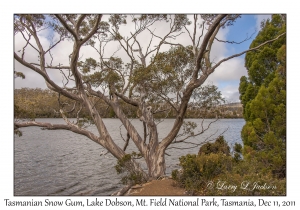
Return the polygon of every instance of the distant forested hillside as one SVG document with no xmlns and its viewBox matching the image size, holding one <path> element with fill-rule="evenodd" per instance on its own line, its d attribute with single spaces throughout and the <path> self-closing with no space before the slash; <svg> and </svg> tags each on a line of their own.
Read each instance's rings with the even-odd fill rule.
<svg viewBox="0 0 300 210">
<path fill-rule="evenodd" d="M 84 117 L 88 116 L 85 108 L 80 106 L 73 101 L 63 96 L 59 96 L 59 94 L 50 90 L 46 90 L 38 88 L 35 89 L 25 88 L 20 89 L 14 89 L 14 98 L 15 118 L 61 118 L 59 103 L 59 99 L 64 108 L 65 108 L 71 112 L 66 113 L 68 117 L 72 118 L 76 118 L 78 113 L 80 117 Z M 240 103 L 231 104 L 223 105 L 213 109 L 207 108 L 206 110 L 194 108 L 196 106 L 192 106 L 188 109 L 186 114 L 187 118 L 213 118 L 217 117 L 222 118 L 242 118 L 242 107 Z M 94 98 L 94 105 L 100 113 L 102 117 L 107 118 L 114 118 L 115 114 L 110 107 L 106 105 L 104 101 Z M 122 101 L 118 103 L 120 103 L 128 115 L 132 118 L 137 118 L 139 113 L 138 109 L 134 107 L 129 106 Z M 172 110 L 168 113 L 159 112 L 161 113 L 156 113 L 156 115 L 162 118 L 171 118 L 176 117 Z M 160 104 L 160 109 L 166 105 Z"/>
</svg>

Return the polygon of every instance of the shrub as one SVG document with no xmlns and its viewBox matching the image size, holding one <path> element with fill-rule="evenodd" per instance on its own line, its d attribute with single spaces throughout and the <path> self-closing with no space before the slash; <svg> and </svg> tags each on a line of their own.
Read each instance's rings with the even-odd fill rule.
<svg viewBox="0 0 300 210">
<path fill-rule="evenodd" d="M 219 175 L 229 170 L 232 170 L 232 157 L 221 153 L 216 154 L 212 153 L 208 155 L 202 154 L 197 156 L 188 154 L 188 155 L 180 157 L 180 165 L 183 169 L 180 171 L 176 170 L 172 172 L 172 178 L 177 181 L 180 186 L 185 188 L 188 190 L 196 191 L 207 184 L 207 182 Z"/>
<path fill-rule="evenodd" d="M 118 174 L 126 174 L 122 177 L 121 182 L 124 184 L 128 184 L 132 185 L 139 184 L 143 183 L 147 181 L 146 177 L 144 177 L 143 173 L 140 171 L 136 170 L 136 168 L 133 162 L 132 163 L 132 159 L 140 158 L 142 156 L 141 155 L 134 152 L 131 154 L 125 154 L 123 158 L 119 159 L 115 168 Z"/>
<path fill-rule="evenodd" d="M 201 154 L 219 153 L 222 153 L 226 155 L 230 155 L 230 148 L 225 140 L 223 136 L 219 136 L 214 143 L 207 143 L 200 147 L 199 154 L 198 152 L 199 156 Z"/>
<path fill-rule="evenodd" d="M 257 162 L 253 161 L 253 162 L 243 160 L 239 162 L 234 164 L 232 170 L 224 172 L 210 181 L 215 185 L 210 188 L 208 186 L 204 186 L 197 192 L 201 192 L 201 195 L 216 196 L 275 196 L 286 196 L 286 179 L 278 179 L 273 176 L 271 172 L 264 172 L 257 167 Z M 227 188 L 222 186 L 233 186 L 236 188 L 231 187 Z"/>
<path fill-rule="evenodd" d="M 263 164 L 255 158 L 249 160 L 249 157 L 242 159 L 241 154 L 243 147 L 239 144 L 235 144 L 234 149 L 233 156 L 230 155 L 228 145 L 223 137 L 219 137 L 215 143 L 207 143 L 200 148 L 198 155 L 189 154 L 179 158 L 181 169 L 172 171 L 172 178 L 176 181 L 178 185 L 195 194 L 202 195 L 224 195 L 228 196 L 237 195 L 251 195 L 255 196 L 264 195 L 286 195 L 286 179 L 278 179 L 272 175 L 272 171 L 263 168 Z M 249 154 L 256 155 L 252 153 L 249 149 Z M 248 147 L 245 148 L 247 151 Z"/>
<path fill-rule="evenodd" d="M 236 162 L 238 162 L 242 160 L 242 155 L 241 157 L 242 151 L 242 145 L 237 143 L 235 143 L 234 150 L 234 152 L 233 157 Z"/>
</svg>

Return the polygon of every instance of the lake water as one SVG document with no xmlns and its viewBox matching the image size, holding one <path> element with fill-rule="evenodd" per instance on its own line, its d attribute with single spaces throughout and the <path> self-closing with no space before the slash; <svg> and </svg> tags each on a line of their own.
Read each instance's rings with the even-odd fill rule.
<svg viewBox="0 0 300 210">
<path fill-rule="evenodd" d="M 42 130 L 37 127 L 29 127 L 21 129 L 23 136 L 14 138 L 14 196 L 23 195 L 38 196 L 53 195 L 109 195 L 123 186 L 120 182 L 121 175 L 117 175 L 114 167 L 117 161 L 111 154 L 105 154 L 106 150 L 96 143 L 83 136 L 68 131 L 58 130 Z M 242 119 L 222 119 L 212 124 L 207 132 L 197 137 L 187 140 L 193 142 L 201 142 L 213 135 L 211 139 L 215 138 L 222 132 L 228 128 L 224 135 L 226 141 L 232 146 L 235 142 L 242 143 L 240 135 L 242 127 L 246 122 Z M 200 148 L 184 149 L 191 146 L 191 144 L 173 144 L 169 147 L 180 147 L 181 149 L 170 149 L 166 151 L 169 156 L 166 155 L 167 175 L 170 175 L 172 170 L 178 168 L 179 157 L 190 153 L 197 153 Z M 126 132 L 118 119 L 103 119 L 112 137 L 123 148 L 124 142 L 120 134 L 121 133 L 125 139 Z M 167 119 L 158 125 L 159 137 L 162 138 L 170 131 L 174 121 L 173 119 Z M 55 123 L 64 123 L 63 119 L 36 119 L 36 121 Z M 142 125 L 140 121 L 135 119 L 131 121 L 142 135 Z M 136 151 L 134 143 L 130 142 L 128 147 L 127 152 Z M 189 120 L 199 124 L 203 120 L 197 119 Z M 95 126 L 87 128 L 97 134 Z M 211 120 L 204 120 L 204 127 L 206 127 Z"/>
</svg>

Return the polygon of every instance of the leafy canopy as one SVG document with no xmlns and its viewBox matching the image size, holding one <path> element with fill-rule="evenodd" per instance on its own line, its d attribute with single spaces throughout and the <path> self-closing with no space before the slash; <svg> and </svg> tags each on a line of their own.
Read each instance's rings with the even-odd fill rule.
<svg viewBox="0 0 300 210">
<path fill-rule="evenodd" d="M 245 61 L 249 77 L 242 76 L 239 89 L 240 96 L 244 109 L 244 116 L 246 123 L 242 130 L 242 137 L 244 144 L 244 157 L 251 159 L 256 158 L 264 170 L 271 170 L 275 176 L 285 177 L 286 169 L 286 53 L 285 36 L 274 42 L 261 48 L 258 53 L 249 52 L 246 56 Z M 271 21 L 263 22 L 261 31 L 250 47 L 256 46 L 265 41 L 276 36 L 281 33 L 285 32 L 286 28 L 285 16 L 281 15 L 273 15 Z"/>
</svg>

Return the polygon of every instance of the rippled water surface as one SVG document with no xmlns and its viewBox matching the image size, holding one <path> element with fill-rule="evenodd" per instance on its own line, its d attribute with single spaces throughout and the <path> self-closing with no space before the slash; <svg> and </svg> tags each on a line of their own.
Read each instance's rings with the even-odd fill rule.
<svg viewBox="0 0 300 210">
<path fill-rule="evenodd" d="M 37 127 L 22 128 L 23 136 L 14 138 L 14 195 L 20 195 L 109 195 L 123 186 L 120 182 L 120 176 L 116 174 L 114 167 L 116 160 L 110 154 L 102 155 L 106 152 L 101 146 L 85 137 L 68 131 L 58 130 L 42 130 Z M 242 128 L 245 123 L 243 119 L 222 119 L 211 125 L 209 130 L 203 134 L 189 141 L 196 142 L 200 142 L 217 132 L 214 137 L 228 128 L 224 135 L 225 139 L 232 145 L 236 142 L 241 143 L 240 133 Z M 170 147 L 180 147 L 181 149 L 170 149 L 166 152 L 171 156 L 166 156 L 167 174 L 178 167 L 178 158 L 188 153 L 197 153 L 199 148 L 187 149 L 183 149 L 192 146 L 187 144 L 175 144 Z M 124 142 L 119 134 L 122 133 L 125 139 L 126 133 L 123 126 L 120 128 L 121 123 L 116 119 L 103 119 L 114 140 L 123 148 Z M 170 131 L 174 121 L 173 119 L 167 119 L 159 124 L 159 137 L 162 138 Z M 54 123 L 64 123 L 62 119 L 35 119 L 39 121 Z M 132 120 L 132 122 L 137 128 L 142 135 L 142 126 L 139 120 Z M 135 147 L 131 141 L 128 148 L 128 152 L 135 150 Z M 97 134 L 96 127 L 87 128 Z M 204 127 L 208 125 L 211 120 L 205 120 Z M 199 124 L 202 120 L 193 119 L 193 121 Z"/>
</svg>

